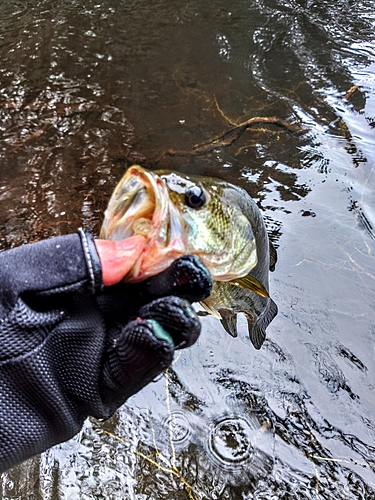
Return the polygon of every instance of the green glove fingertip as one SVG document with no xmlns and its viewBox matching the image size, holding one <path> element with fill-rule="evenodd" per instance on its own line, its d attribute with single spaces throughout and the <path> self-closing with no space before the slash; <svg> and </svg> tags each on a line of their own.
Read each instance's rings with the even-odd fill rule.
<svg viewBox="0 0 375 500">
<path fill-rule="evenodd" d="M 156 321 L 152 319 L 151 320 L 152 326 L 154 335 L 157 339 L 166 341 L 167 342 L 173 346 L 175 346 L 172 336 Z"/>
</svg>

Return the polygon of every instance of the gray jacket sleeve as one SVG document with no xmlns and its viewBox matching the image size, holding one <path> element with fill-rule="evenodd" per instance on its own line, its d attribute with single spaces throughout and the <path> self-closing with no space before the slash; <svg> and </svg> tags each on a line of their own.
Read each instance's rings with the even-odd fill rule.
<svg viewBox="0 0 375 500">
<path fill-rule="evenodd" d="M 0 253 L 0 319 L 4 318 L 14 307 L 20 295 L 30 292 L 46 295 L 50 295 L 63 292 L 73 292 L 86 291 L 90 295 L 102 289 L 101 265 L 91 233 L 80 229 L 77 234 L 62 236 L 26 245 Z"/>
<path fill-rule="evenodd" d="M 0 471 L 77 433 L 86 415 L 91 411 L 104 411 L 98 393 L 101 359 L 105 338 L 105 328 L 95 300 L 96 291 L 102 289 L 101 265 L 91 233 L 80 230 L 78 234 L 62 236 L 23 246 L 0 253 Z M 84 379 L 83 390 L 79 384 Z"/>
</svg>

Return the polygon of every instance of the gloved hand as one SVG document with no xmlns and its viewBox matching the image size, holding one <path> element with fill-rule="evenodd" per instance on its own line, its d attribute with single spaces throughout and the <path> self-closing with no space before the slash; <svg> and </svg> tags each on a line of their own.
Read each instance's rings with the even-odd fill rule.
<svg viewBox="0 0 375 500">
<path fill-rule="evenodd" d="M 0 472 L 75 435 L 81 428 L 86 417 L 107 418 L 128 398 L 143 387 L 170 365 L 175 349 L 188 346 L 195 342 L 200 332 L 200 322 L 189 302 L 203 299 L 209 295 L 212 284 L 211 277 L 198 259 L 188 256 L 175 261 L 166 271 L 144 282 L 135 284 L 120 284 L 103 289 L 101 262 L 90 234 L 81 231 L 80 235 L 71 235 L 47 240 L 0 253 Z"/>
</svg>

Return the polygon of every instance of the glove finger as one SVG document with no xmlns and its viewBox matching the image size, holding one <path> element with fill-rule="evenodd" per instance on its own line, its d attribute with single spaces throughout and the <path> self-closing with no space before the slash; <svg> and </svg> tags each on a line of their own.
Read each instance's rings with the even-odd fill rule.
<svg viewBox="0 0 375 500">
<path fill-rule="evenodd" d="M 197 257 L 189 255 L 180 258 L 173 262 L 169 268 L 157 275 L 139 283 L 123 283 L 105 288 L 102 294 L 97 294 L 97 302 L 105 318 L 112 320 L 121 321 L 125 320 L 126 315 L 129 317 L 134 316 L 141 305 L 151 302 L 152 300 L 173 295 L 178 296 L 191 302 L 195 302 L 203 300 L 210 295 L 213 283 L 212 277 L 206 268 Z"/>
<path fill-rule="evenodd" d="M 155 321 L 138 319 L 129 323 L 120 333 L 107 352 L 103 372 L 102 392 L 103 402 L 115 409 L 150 382 L 169 366 L 173 362 L 174 346 L 170 337 Z"/>
<path fill-rule="evenodd" d="M 190 301 L 195 302 L 203 300 L 209 296 L 211 292 L 213 284 L 212 278 L 208 270 L 196 256 L 188 255 L 175 260 L 166 270 L 144 282 L 144 293 L 148 300 L 171 295 L 175 295 Z"/>
<path fill-rule="evenodd" d="M 201 328 L 201 324 L 198 316 L 188 301 L 174 296 L 167 297 L 158 299 L 140 308 L 138 314 L 140 318 L 154 320 L 166 331 L 170 334 L 176 349 L 188 347 L 194 344 L 200 335 Z"/>
</svg>

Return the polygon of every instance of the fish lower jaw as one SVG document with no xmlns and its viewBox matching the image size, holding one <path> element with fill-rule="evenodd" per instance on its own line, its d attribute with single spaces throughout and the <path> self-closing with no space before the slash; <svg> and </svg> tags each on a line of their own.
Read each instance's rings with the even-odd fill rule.
<svg viewBox="0 0 375 500">
<path fill-rule="evenodd" d="M 130 273 L 126 276 L 125 281 L 130 282 L 138 282 L 160 273 L 166 269 L 177 259 L 187 254 L 186 247 L 183 240 L 177 239 L 166 246 L 155 241 L 149 244 L 146 251 L 134 265 Z"/>
</svg>

